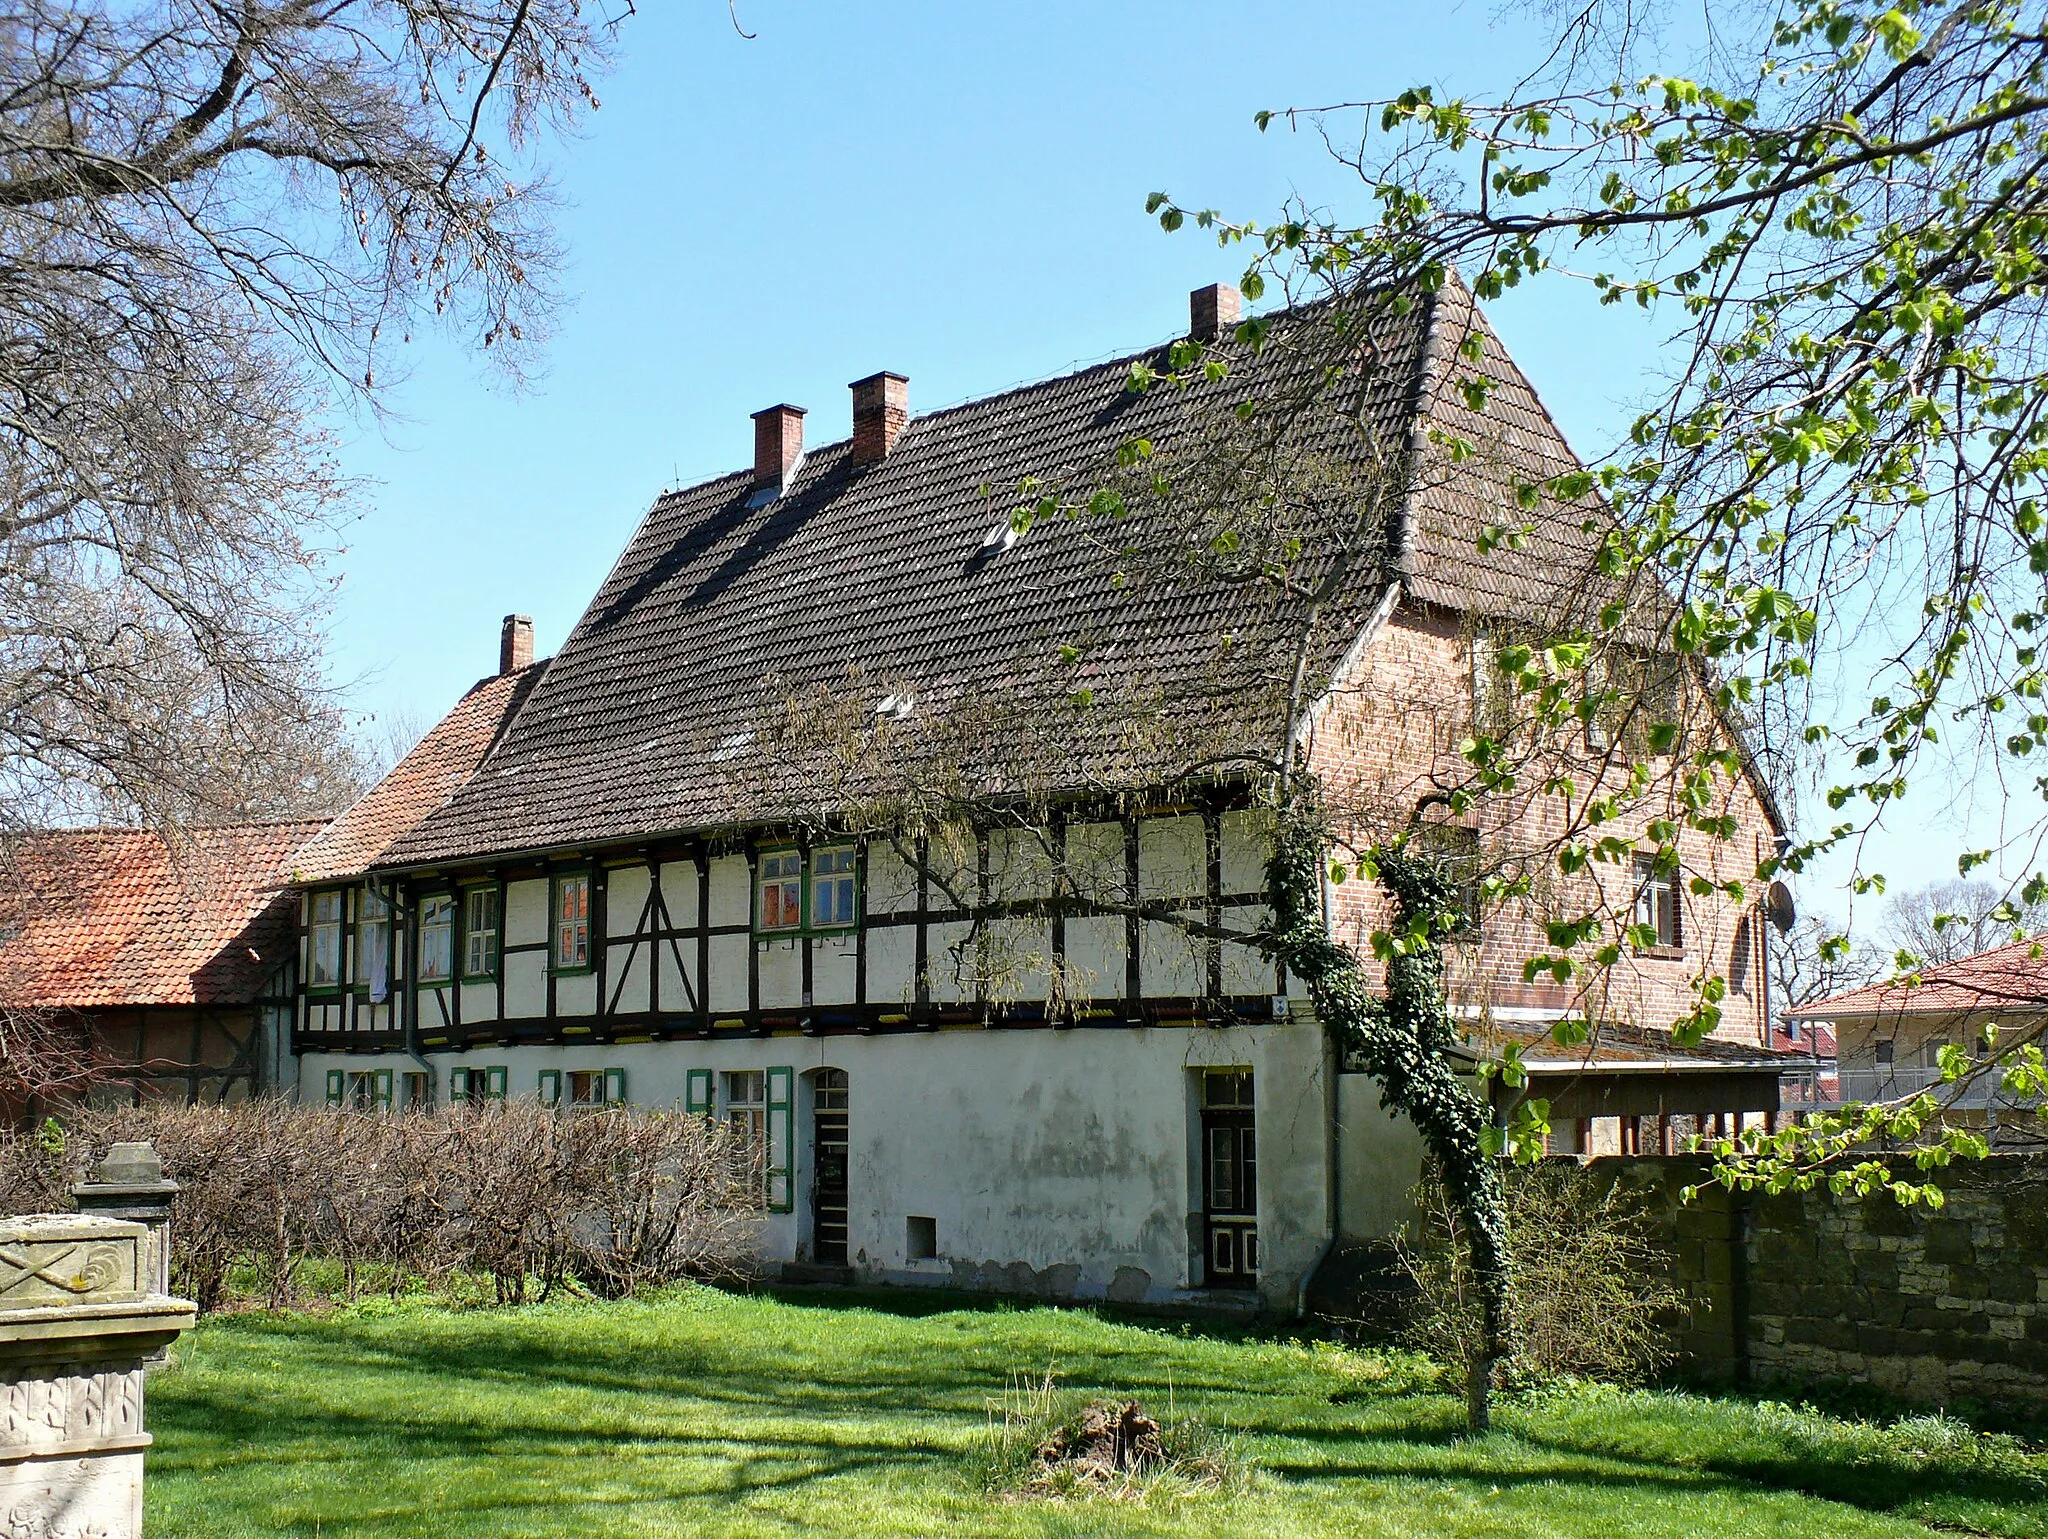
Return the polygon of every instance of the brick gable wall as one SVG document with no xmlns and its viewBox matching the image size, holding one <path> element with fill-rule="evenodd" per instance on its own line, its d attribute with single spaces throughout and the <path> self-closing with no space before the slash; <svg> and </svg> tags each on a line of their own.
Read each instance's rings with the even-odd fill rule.
<svg viewBox="0 0 2048 1539">
<path fill-rule="evenodd" d="M 1688 831 L 1680 839 L 1685 876 L 1744 880 L 1752 898 L 1741 906 L 1724 896 L 1683 896 L 1682 956 L 1627 956 L 1598 983 L 1523 982 L 1523 962 L 1544 950 L 1542 919 L 1577 911 L 1590 901 L 1625 910 L 1632 901 L 1635 876 L 1628 865 L 1597 865 L 1585 876 L 1565 879 L 1547 859 L 1537 867 L 1552 897 L 1516 901 L 1487 916 L 1481 937 L 1450 948 L 1453 1003 L 1483 1011 L 1590 1009 L 1600 1019 L 1664 1028 L 1693 1008 L 1692 979 L 1706 969 L 1730 978 L 1718 1038 L 1752 1045 L 1760 1041 L 1764 977 L 1757 951 L 1763 929 L 1755 917 L 1757 860 L 1770 848 L 1774 830 L 1754 789 L 1746 780 L 1721 786 L 1719 793 L 1739 824 L 1732 842 Z M 1456 619 L 1403 605 L 1310 719 L 1308 762 L 1322 779 L 1342 838 L 1362 848 L 1407 823 L 1418 800 L 1433 787 L 1449 787 L 1470 773 L 1456 747 L 1473 729 L 1471 648 Z M 1567 813 L 1561 798 L 1525 789 L 1516 801 L 1479 808 L 1475 822 L 1486 847 L 1542 848 L 1562 834 Z M 1373 931 L 1385 923 L 1386 899 L 1379 886 L 1353 880 L 1330 888 L 1333 925 L 1339 938 L 1367 951 Z M 1634 833 L 1652 815 L 1647 812 L 1615 830 Z"/>
</svg>

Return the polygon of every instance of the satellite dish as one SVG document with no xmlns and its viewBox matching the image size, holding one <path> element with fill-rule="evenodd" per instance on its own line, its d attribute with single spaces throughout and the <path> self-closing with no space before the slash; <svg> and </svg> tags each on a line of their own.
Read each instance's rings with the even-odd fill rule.
<svg viewBox="0 0 2048 1539">
<path fill-rule="evenodd" d="M 1783 881 L 1772 881 L 1768 887 L 1763 905 L 1766 916 L 1781 934 L 1789 932 L 1796 918 L 1796 907 L 1789 887 Z"/>
</svg>

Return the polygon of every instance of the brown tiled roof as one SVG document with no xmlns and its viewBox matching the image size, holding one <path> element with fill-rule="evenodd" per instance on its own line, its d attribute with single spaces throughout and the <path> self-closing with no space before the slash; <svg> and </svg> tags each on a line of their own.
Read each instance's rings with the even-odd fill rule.
<svg viewBox="0 0 2048 1539">
<path fill-rule="evenodd" d="M 1847 1018 L 1885 1018 L 1919 1014 L 1946 1015 L 2022 1007 L 2048 1014 L 2048 933 L 1970 956 L 1905 977 L 1864 987 L 1798 1007 L 1786 1013 L 1803 1019 L 1832 1021 Z"/>
<path fill-rule="evenodd" d="M 1669 1030 L 1606 1021 L 1586 1043 L 1571 1047 L 1557 1045 L 1545 1024 L 1494 1021 L 1467 1041 L 1461 1051 L 1484 1056 L 1508 1041 L 1522 1048 L 1524 1063 L 1533 1071 L 1549 1074 L 1576 1069 L 1678 1068 L 1695 1070 L 1744 1068 L 1793 1069 L 1812 1062 L 1812 1052 L 1708 1037 L 1691 1044 L 1680 1044 Z"/>
<path fill-rule="evenodd" d="M 56 831 L 35 835 L 8 852 L 9 890 L 0 905 L 0 1003 L 16 1008 L 85 1009 L 123 1006 L 233 1005 L 253 1001 L 267 976 L 292 955 L 297 933 L 295 900 L 281 889 L 287 859 L 322 825 L 316 821 L 281 821 L 195 829 L 181 835 L 175 849 L 154 831 L 119 829 Z"/>
<path fill-rule="evenodd" d="M 290 878 L 295 883 L 329 882 L 361 876 L 398 839 L 446 802 L 474 770 L 548 667 L 546 661 L 480 681 L 369 791 L 300 850 L 291 865 Z"/>
<path fill-rule="evenodd" d="M 1197 420 L 1183 391 L 1127 389 L 1132 362 L 1165 363 L 1155 351 L 912 419 L 885 461 L 856 467 L 844 442 L 810 450 L 782 496 L 763 503 L 745 472 L 662 495 L 496 748 L 447 804 L 389 845 L 375 863 L 397 867 L 729 826 L 795 805 L 844 805 L 861 755 L 804 750 L 791 700 L 839 699 L 851 731 L 872 734 L 877 757 L 917 738 L 984 791 L 1016 787 L 1098 789 L 1158 785 L 1192 762 L 1274 751 L 1300 607 L 1283 609 L 1264 586 L 1180 575 L 1121 582 L 1129 541 L 1087 519 L 1041 523 L 1008 549 L 1000 531 L 1026 477 L 1066 486 L 1106 475 L 1120 443 L 1146 437 L 1165 450 Z M 1478 556 L 1475 538 L 1485 525 L 1520 521 L 1508 482 L 1571 465 L 1570 450 L 1469 300 L 1459 290 L 1374 319 L 1309 445 L 1344 472 L 1380 452 L 1429 458 L 1434 426 L 1480 436 L 1482 452 L 1460 471 L 1416 475 L 1412 506 L 1345 570 L 1310 647 L 1311 675 L 1329 672 L 1397 574 L 1423 602 L 1488 611 L 1579 592 L 1591 545 L 1583 510 L 1538 509 L 1543 533 L 1523 549 Z M 1475 326 L 1499 407 L 1470 422 L 1457 400 L 1458 349 Z M 1040 756 L 996 726 L 978 748 L 962 721 L 1000 720 L 1007 705 L 1028 705 L 1045 728 Z M 915 703 L 902 722 L 874 707 L 907 691 Z M 1285 348 L 1272 348 L 1248 369 L 1293 367 Z M 1334 572 L 1333 553 L 1299 575 L 1311 584 Z M 1113 694 L 1118 711 L 1066 705 Z"/>
</svg>

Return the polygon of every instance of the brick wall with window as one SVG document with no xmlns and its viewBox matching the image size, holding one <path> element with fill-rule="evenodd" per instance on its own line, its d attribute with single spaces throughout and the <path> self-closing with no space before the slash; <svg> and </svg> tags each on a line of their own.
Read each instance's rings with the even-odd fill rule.
<svg viewBox="0 0 2048 1539">
<path fill-rule="evenodd" d="M 1405 826 L 1419 799 L 1435 785 L 1463 780 L 1470 769 L 1457 750 L 1475 723 L 1474 650 L 1468 628 L 1455 618 L 1403 610 L 1398 611 L 1311 723 L 1311 764 L 1324 779 L 1333 808 L 1361 848 L 1378 833 Z M 1772 846 L 1774 831 L 1754 789 L 1744 780 L 1719 785 L 1717 808 L 1733 814 L 1739 831 L 1731 842 L 1686 829 L 1680 836 L 1682 871 L 1651 898 L 1651 923 L 1676 939 L 1623 959 L 1607 977 L 1597 1011 L 1607 1018 L 1662 1028 L 1691 1010 L 1696 1000 L 1689 980 L 1709 963 L 1724 975 L 1740 970 L 1745 987 L 1729 989 L 1718 1037 L 1754 1044 L 1760 1032 L 1760 968 L 1737 965 L 1753 939 L 1744 933 L 1757 898 L 1754 865 Z M 1553 1009 L 1580 1008 L 1573 986 L 1523 979 L 1523 962 L 1544 951 L 1543 920 L 1593 900 L 1633 922 L 1643 890 L 1633 861 L 1594 865 L 1564 893 L 1554 863 L 1538 876 L 1552 888 L 1546 899 L 1511 900 L 1489 912 L 1477 942 L 1449 948 L 1449 973 L 1454 1001 L 1470 1005 Z M 1466 821 L 1481 844 L 1497 849 L 1504 835 L 1523 846 L 1552 840 L 1564 831 L 1565 802 L 1532 786 L 1521 792 L 1519 803 L 1485 805 Z M 1364 950 L 1387 913 L 1381 888 L 1354 879 L 1331 887 L 1332 918 L 1338 939 Z M 1704 897 L 1689 890 L 1693 879 L 1747 881 L 1753 898 L 1742 905 L 1717 892 Z M 1596 787 L 1598 768 L 1584 755 L 1576 765 L 1584 791 Z M 1633 831 L 1609 825 L 1601 833 Z M 1477 706 L 1487 708 L 1483 684 Z"/>
</svg>

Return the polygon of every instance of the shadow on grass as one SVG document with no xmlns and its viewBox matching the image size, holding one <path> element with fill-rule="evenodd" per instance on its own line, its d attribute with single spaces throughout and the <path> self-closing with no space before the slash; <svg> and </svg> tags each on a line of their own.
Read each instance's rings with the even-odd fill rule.
<svg viewBox="0 0 2048 1539">
<path fill-rule="evenodd" d="M 1617 1492 L 1775 1490 L 1889 1514 L 1946 1502 L 2019 1509 L 2048 1532 L 2048 1483 L 2009 1468 L 1907 1467 L 1805 1445 L 1793 1430 L 1751 1427 L 1687 1443 L 1684 1404 L 1619 1400 L 1574 1428 L 1567 1408 L 1548 1420 L 1541 1405 L 1503 1409 L 1512 1430 L 1490 1439 L 1463 1439 L 1456 1405 L 1445 1395 L 1345 1385 L 1306 1363 L 1193 1362 L 1173 1351 L 1192 1335 L 1145 1319 L 1153 1337 L 1048 1340 L 1032 1307 L 962 1295 L 891 1292 L 877 1296 L 775 1294 L 791 1313 L 666 1319 L 658 1306 L 625 1313 L 496 1311 L 427 1317 L 245 1316 L 217 1324 L 193 1368 L 152 1386 L 152 1419 L 164 1439 L 158 1458 L 197 1469 L 263 1462 L 283 1439 L 300 1462 L 341 1466 L 383 1457 L 456 1462 L 649 1454 L 674 1461 L 644 1478 L 671 1496 L 733 1499 L 886 1467 L 967 1473 L 990 1398 L 1001 1395 L 1022 1351 L 1054 1347 L 1065 1386 L 1228 1405 L 1231 1431 L 1312 1446 L 1313 1456 L 1253 1446 L 1257 1463 L 1283 1482 L 1418 1479 L 1503 1487 L 1547 1483 Z M 268 1351 L 286 1366 L 284 1377 L 253 1385 L 237 1356 Z M 835 1331 L 811 1311 L 855 1308 L 902 1325 L 842 1321 Z M 1244 1341 L 1247 1331 L 1192 1334 L 1203 1344 Z M 936 1317 L 958 1314 L 961 1334 L 941 1332 Z"/>
</svg>

